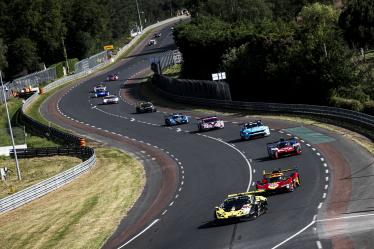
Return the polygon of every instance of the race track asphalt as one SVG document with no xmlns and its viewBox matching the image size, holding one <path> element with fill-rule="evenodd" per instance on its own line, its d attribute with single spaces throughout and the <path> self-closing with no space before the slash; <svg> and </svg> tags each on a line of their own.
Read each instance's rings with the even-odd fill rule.
<svg viewBox="0 0 374 249">
<path fill-rule="evenodd" d="M 231 249 L 250 248 L 318 248 L 318 242 L 325 248 L 333 248 L 329 237 L 320 242 L 315 226 L 309 226 L 320 210 L 326 199 L 331 181 L 329 162 L 314 143 L 302 140 L 303 151 L 301 155 L 285 157 L 277 160 L 269 160 L 267 156 L 266 143 L 293 136 L 284 129 L 299 125 L 288 122 L 278 122 L 269 120 L 268 125 L 273 129 L 270 136 L 247 141 L 240 141 L 239 137 L 240 123 L 225 117 L 225 128 L 206 132 L 198 132 L 195 117 L 191 117 L 191 123 L 167 128 L 164 124 L 164 113 L 160 111 L 155 113 L 135 114 L 135 107 L 125 99 L 114 105 L 101 105 L 101 98 L 90 98 L 90 93 L 96 84 L 105 80 L 106 74 L 101 73 L 68 90 L 57 103 L 59 111 L 65 118 L 80 124 L 83 128 L 69 127 L 92 138 L 103 140 L 110 145 L 121 146 L 121 141 L 115 141 L 108 136 L 118 136 L 122 139 L 132 141 L 158 151 L 173 161 L 173 166 L 176 171 L 176 183 L 169 186 L 167 203 L 157 210 L 153 210 L 154 214 L 130 236 L 125 236 L 120 231 L 128 229 L 135 221 L 128 222 L 124 221 L 117 231 L 108 241 L 104 248 L 150 248 L 154 249 L 177 248 L 195 249 L 202 248 L 227 248 Z M 262 170 L 270 171 L 275 168 L 292 168 L 297 166 L 301 177 L 302 185 L 292 193 L 269 196 L 269 211 L 255 220 L 217 225 L 212 222 L 214 207 L 224 200 L 227 194 L 254 190 L 253 182 L 262 178 Z M 125 60 L 117 67 L 108 73 L 119 72 L 120 80 L 105 83 L 112 94 L 123 96 L 122 92 L 137 86 L 123 83 L 148 67 L 150 58 L 160 56 L 164 51 L 175 47 L 169 26 L 162 30 L 162 36 L 156 46 L 147 46 L 145 42 L 138 54 Z M 147 185 L 142 197 L 130 213 L 131 217 L 141 217 L 156 196 L 160 185 L 162 170 L 153 170 L 149 164 L 146 168 L 147 174 Z M 53 119 L 44 105 L 41 111 L 48 119 Z M 55 118 L 53 122 L 60 123 L 66 122 Z M 92 130 L 99 130 L 101 135 L 97 135 Z M 131 148 L 136 154 L 136 146 Z M 146 199 L 147 191 L 151 193 Z M 337 142 L 334 138 L 330 143 Z"/>
</svg>

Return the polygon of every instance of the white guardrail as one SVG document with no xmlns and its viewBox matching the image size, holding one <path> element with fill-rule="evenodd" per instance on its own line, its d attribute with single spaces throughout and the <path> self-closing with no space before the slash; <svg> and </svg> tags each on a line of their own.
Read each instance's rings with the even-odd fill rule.
<svg viewBox="0 0 374 249">
<path fill-rule="evenodd" d="M 96 162 L 95 152 L 89 159 L 74 167 L 61 173 L 36 184 L 0 200 L 0 213 L 9 211 L 43 196 L 65 185 L 73 180 L 80 175 L 92 168 Z M 108 62 L 106 63 L 102 63 L 91 69 L 72 75 L 68 76 L 48 84 L 45 88 L 46 92 L 66 83 L 82 78 L 94 72 L 99 70 L 109 64 Z M 178 20 L 188 18 L 187 16 L 180 16 L 168 19 L 149 26 L 142 31 L 145 32 L 168 23 L 178 21 Z M 113 59 L 112 63 L 117 60 L 125 52 L 140 39 L 141 34 L 133 39 L 130 43 L 123 47 L 119 51 Z M 22 112 L 37 99 L 39 95 L 35 93 L 22 105 Z"/>
</svg>

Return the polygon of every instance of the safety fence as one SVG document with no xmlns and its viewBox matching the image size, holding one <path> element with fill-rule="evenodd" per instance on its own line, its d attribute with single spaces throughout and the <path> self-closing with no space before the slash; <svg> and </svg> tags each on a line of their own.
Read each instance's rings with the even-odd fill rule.
<svg viewBox="0 0 374 249">
<path fill-rule="evenodd" d="M 24 88 L 29 86 L 33 87 L 37 87 L 42 83 L 50 82 L 55 80 L 57 77 L 56 68 L 54 67 L 50 68 L 30 74 L 16 79 L 12 81 L 9 85 L 9 87 L 13 90 L 20 90 Z"/>
<path fill-rule="evenodd" d="M 167 98 L 180 103 L 206 106 L 220 108 L 249 111 L 249 112 L 265 114 L 271 113 L 288 114 L 305 115 L 323 119 L 325 121 L 334 123 L 338 123 L 339 126 L 345 127 L 363 134 L 367 136 L 371 139 L 374 139 L 374 116 L 358 112 L 340 108 L 324 106 L 297 104 L 268 103 L 262 102 L 248 102 L 225 100 L 201 98 L 188 96 L 183 96 L 172 93 L 167 89 L 158 87 L 161 83 L 156 80 L 161 78 L 154 78 L 154 82 L 160 94 Z"/>
<path fill-rule="evenodd" d="M 180 16 L 171 18 L 165 20 L 151 25 L 145 28 L 142 33 L 133 38 L 130 42 L 121 48 L 119 48 L 118 52 L 109 59 L 107 51 L 103 51 L 88 58 L 82 60 L 75 65 L 75 71 L 73 75 L 66 76 L 58 80 L 62 85 L 66 82 L 71 81 L 75 79 L 83 77 L 106 66 L 109 63 L 116 61 L 130 48 L 137 43 L 142 36 L 142 34 L 147 32 L 155 28 L 169 23 L 174 22 L 188 18 L 188 16 Z M 19 91 L 25 87 L 31 86 L 32 87 L 38 87 L 42 83 L 53 81 L 57 78 L 56 72 L 56 68 L 54 67 L 27 75 L 20 78 L 14 80 L 8 84 L 9 89 L 15 91 Z"/>
<path fill-rule="evenodd" d="M 20 206 L 30 202 L 47 194 L 67 184 L 75 179 L 79 176 L 84 173 L 90 169 L 94 166 L 96 162 L 96 157 L 94 153 L 89 159 L 76 166 L 43 181 L 2 199 L 0 199 L 0 212 L 4 212 L 12 210 Z"/>
<path fill-rule="evenodd" d="M 76 156 L 84 159 L 85 158 L 89 158 L 94 152 L 92 148 L 88 147 L 47 147 L 43 148 L 34 148 L 16 149 L 16 153 L 18 158 L 44 157 L 49 156 Z M 14 158 L 14 152 L 12 148 L 10 151 L 10 156 Z"/>
<path fill-rule="evenodd" d="M 153 77 L 153 82 L 161 89 L 175 95 L 189 97 L 194 97 L 206 99 L 213 99 L 226 100 L 231 101 L 231 96 L 229 86 L 226 82 L 222 81 L 213 82 L 215 81 L 198 80 L 178 79 L 166 77 L 162 75 L 155 74 Z"/>
</svg>

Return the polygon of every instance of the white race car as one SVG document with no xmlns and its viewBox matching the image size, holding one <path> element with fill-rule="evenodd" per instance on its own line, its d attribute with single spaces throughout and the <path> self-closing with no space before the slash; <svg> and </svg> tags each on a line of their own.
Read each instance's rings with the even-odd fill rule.
<svg viewBox="0 0 374 249">
<path fill-rule="evenodd" d="M 156 45 L 157 43 L 158 42 L 154 39 L 151 39 L 150 41 L 149 39 L 148 46 Z"/>
<path fill-rule="evenodd" d="M 94 87 L 94 92 L 102 91 L 106 91 L 106 86 L 103 84 L 99 84 Z"/>
<path fill-rule="evenodd" d="M 107 96 L 103 98 L 103 102 L 101 103 L 106 104 L 117 104 L 119 100 L 119 97 L 114 95 L 111 95 Z"/>
</svg>

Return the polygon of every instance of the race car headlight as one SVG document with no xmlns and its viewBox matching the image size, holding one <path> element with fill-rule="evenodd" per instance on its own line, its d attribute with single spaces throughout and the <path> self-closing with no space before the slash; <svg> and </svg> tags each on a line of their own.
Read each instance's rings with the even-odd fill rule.
<svg viewBox="0 0 374 249">
<path fill-rule="evenodd" d="M 290 188 L 290 184 L 286 184 L 285 186 L 286 188 Z"/>
</svg>

